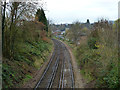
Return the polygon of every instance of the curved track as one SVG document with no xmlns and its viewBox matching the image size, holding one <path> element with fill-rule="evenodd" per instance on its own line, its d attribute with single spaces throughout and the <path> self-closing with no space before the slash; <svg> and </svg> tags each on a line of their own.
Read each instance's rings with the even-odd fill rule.
<svg viewBox="0 0 120 90">
<path fill-rule="evenodd" d="M 69 52 L 64 44 L 58 40 L 53 39 L 54 45 L 54 51 L 51 58 L 49 63 L 41 77 L 38 83 L 36 84 L 35 89 L 35 90 L 39 88 L 74 88 L 74 77 L 72 68 L 70 55 Z"/>
</svg>

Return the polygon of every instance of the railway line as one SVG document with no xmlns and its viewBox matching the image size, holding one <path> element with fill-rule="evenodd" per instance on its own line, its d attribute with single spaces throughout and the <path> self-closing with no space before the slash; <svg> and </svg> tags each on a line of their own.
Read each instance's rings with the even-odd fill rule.
<svg viewBox="0 0 120 90">
<path fill-rule="evenodd" d="M 40 79 L 36 85 L 34 89 L 37 90 L 35 89 L 42 88 L 74 88 L 74 77 L 72 68 L 70 55 L 69 52 L 64 44 L 58 40 L 53 39 L 54 45 L 54 51 L 50 60 L 47 67 L 46 68 Z"/>
</svg>

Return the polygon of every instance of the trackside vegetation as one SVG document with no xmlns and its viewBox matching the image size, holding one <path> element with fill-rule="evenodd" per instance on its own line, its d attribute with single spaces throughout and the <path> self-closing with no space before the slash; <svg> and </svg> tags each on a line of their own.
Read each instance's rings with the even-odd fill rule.
<svg viewBox="0 0 120 90">
<path fill-rule="evenodd" d="M 26 83 L 29 79 L 33 78 L 34 73 L 38 70 L 40 69 L 40 68 L 48 58 L 48 57 L 52 50 L 53 46 L 50 35 L 51 33 L 47 30 L 46 29 L 46 19 L 45 15 L 43 16 L 36 14 L 37 10 L 36 5 L 38 4 L 27 2 L 29 3 L 23 2 L 10 2 L 8 3 L 4 2 L 2 3 L 4 7 L 2 7 L 3 23 L 2 21 L 3 27 L 2 31 L 3 33 L 2 37 L 3 41 L 3 45 L 2 50 L 3 54 L 3 58 L 2 63 L 3 61 L 2 68 L 2 82 L 3 88 L 21 88 L 25 82 Z M 45 25 L 43 20 L 41 23 L 40 21 L 36 19 L 37 17 L 38 16 L 45 18 Z M 43 8 L 42 10 L 42 14 L 44 12 Z M 9 7 L 9 11 L 8 9 Z"/>
<path fill-rule="evenodd" d="M 80 36 L 80 45 L 77 45 L 76 47 L 76 43 L 74 43 L 69 39 L 70 40 L 66 42 L 73 48 L 73 52 L 76 58 L 76 60 L 80 69 L 80 72 L 85 79 L 87 80 L 87 85 L 86 83 L 85 87 L 90 88 L 119 88 L 120 86 L 120 78 L 119 71 L 120 63 L 117 62 L 119 62 L 118 51 L 118 34 L 117 27 L 118 23 L 116 20 L 115 23 L 113 25 L 108 22 L 107 20 L 103 19 L 101 20 L 100 20 L 96 23 L 93 25 L 93 29 L 88 31 L 87 30 L 86 36 Z M 71 37 L 68 34 L 67 38 Z M 86 37 L 85 38 L 83 41 L 82 37 Z M 68 33 L 73 33 L 69 31 Z M 81 30 L 80 28 L 79 30 Z M 75 31 L 74 32 L 75 34 Z"/>
</svg>

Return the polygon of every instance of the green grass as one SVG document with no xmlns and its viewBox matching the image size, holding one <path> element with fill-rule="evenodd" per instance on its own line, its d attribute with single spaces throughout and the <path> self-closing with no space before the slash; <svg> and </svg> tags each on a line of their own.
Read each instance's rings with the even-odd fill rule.
<svg viewBox="0 0 120 90">
<path fill-rule="evenodd" d="M 32 78 L 32 76 L 31 75 L 26 75 L 24 80 L 23 78 L 24 83 L 25 82 Z"/>
</svg>

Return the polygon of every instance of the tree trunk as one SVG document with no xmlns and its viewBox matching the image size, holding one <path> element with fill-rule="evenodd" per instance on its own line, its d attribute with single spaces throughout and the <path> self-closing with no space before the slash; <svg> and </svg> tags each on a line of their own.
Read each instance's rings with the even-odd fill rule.
<svg viewBox="0 0 120 90">
<path fill-rule="evenodd" d="M 4 49 L 4 33 L 5 21 L 5 16 L 6 6 L 6 2 L 4 2 L 4 5 L 2 18 L 2 52 Z"/>
</svg>

